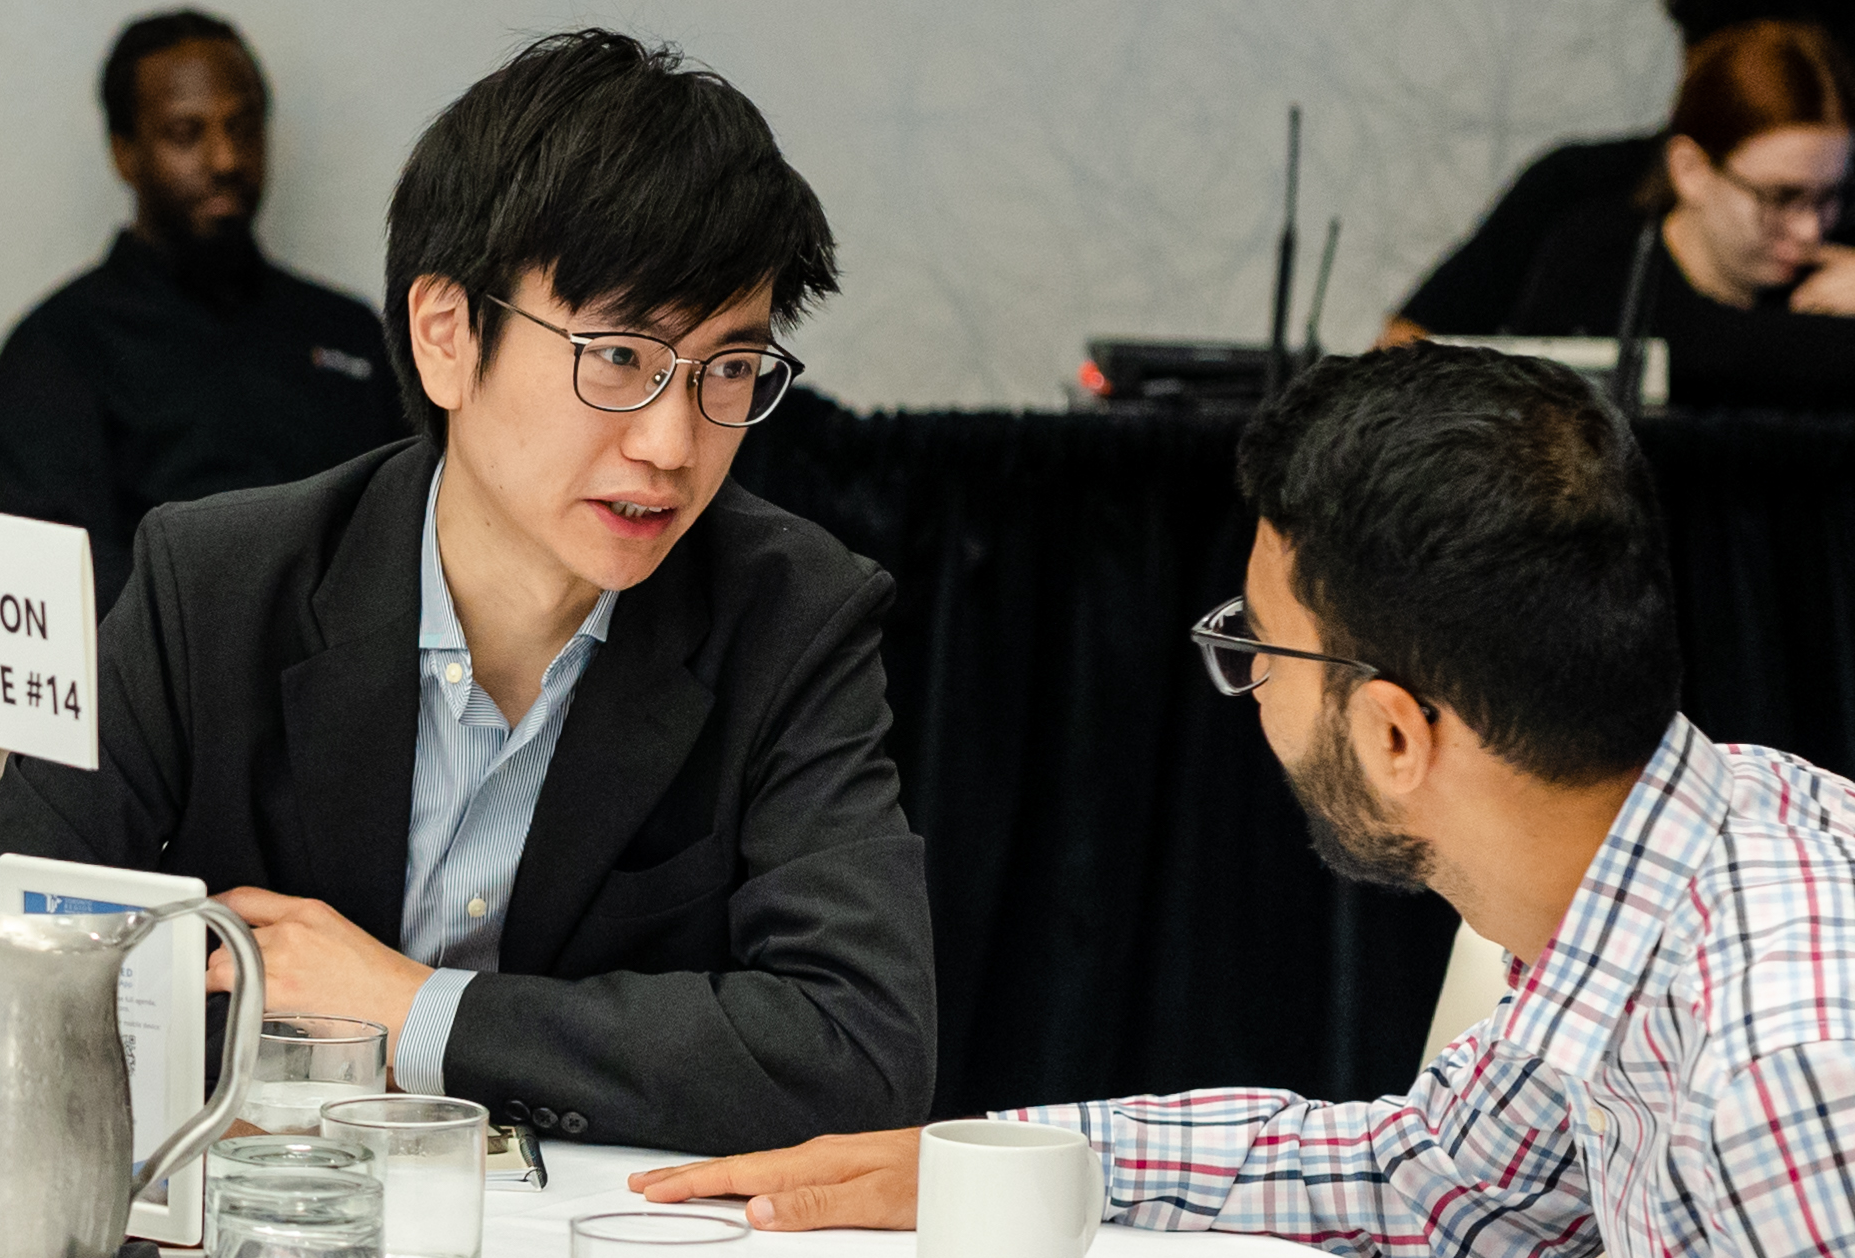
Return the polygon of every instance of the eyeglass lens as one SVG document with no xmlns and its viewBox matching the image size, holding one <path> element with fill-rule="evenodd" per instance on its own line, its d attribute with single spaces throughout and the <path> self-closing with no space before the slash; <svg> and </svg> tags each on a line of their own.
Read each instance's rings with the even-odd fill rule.
<svg viewBox="0 0 1855 1258">
<path fill-rule="evenodd" d="M 1202 645 L 1207 665 L 1229 690 L 1235 693 L 1242 693 L 1260 686 L 1269 677 L 1271 657 L 1259 652 L 1223 644 L 1207 643 Z M 1253 637 L 1245 608 L 1239 603 L 1214 620 L 1209 627 L 1215 631 L 1235 637 Z"/>
<path fill-rule="evenodd" d="M 1268 679 L 1269 672 L 1269 657 L 1255 652 L 1218 644 L 1200 644 L 1207 666 L 1227 693 L 1240 694 L 1254 689 Z"/>
<path fill-rule="evenodd" d="M 1807 214 L 1824 219 L 1839 219 L 1843 209 L 1846 190 L 1842 185 L 1829 188 L 1760 184 L 1739 175 L 1728 166 L 1722 164 L 1719 169 L 1726 179 L 1753 199 L 1762 213 L 1776 220 Z"/>
<path fill-rule="evenodd" d="M 588 405 L 607 410 L 628 410 L 640 407 L 658 395 L 675 371 L 676 357 L 671 347 L 647 338 L 617 335 L 598 338 L 582 348 L 577 361 L 576 392 Z M 718 424 L 744 427 L 765 418 L 779 400 L 792 376 L 791 366 L 782 358 L 754 351 L 731 351 L 716 355 L 705 364 L 697 384 L 697 402 L 705 416 Z"/>
<path fill-rule="evenodd" d="M 1838 191 L 1824 192 L 1812 189 L 1787 187 L 1762 190 L 1764 194 L 1758 197 L 1762 209 L 1775 216 L 1787 218 L 1804 214 L 1826 218 L 1839 218 L 1842 210 L 1842 193 Z"/>
</svg>

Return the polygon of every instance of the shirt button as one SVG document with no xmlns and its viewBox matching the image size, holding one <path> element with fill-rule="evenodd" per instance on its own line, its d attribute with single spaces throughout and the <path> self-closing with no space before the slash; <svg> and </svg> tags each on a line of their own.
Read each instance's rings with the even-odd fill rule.
<svg viewBox="0 0 1855 1258">
<path fill-rule="evenodd" d="M 510 1121 L 518 1123 L 527 1123 L 530 1118 L 530 1111 L 528 1106 L 519 1099 L 512 1099 L 505 1107 L 505 1113 Z"/>
<path fill-rule="evenodd" d="M 487 913 L 487 905 L 484 899 L 480 897 L 475 897 L 469 901 L 465 908 L 470 918 L 482 918 Z"/>
<path fill-rule="evenodd" d="M 579 1112 L 569 1111 L 560 1116 L 560 1129 L 565 1135 L 576 1136 L 584 1134 L 590 1124 Z"/>
<path fill-rule="evenodd" d="M 1607 1114 L 1600 1108 L 1594 1105 L 1587 1110 L 1587 1119 L 1590 1127 L 1594 1134 L 1601 1136 L 1606 1132 L 1608 1121 Z"/>
<path fill-rule="evenodd" d="M 447 683 L 456 684 L 462 681 L 464 674 L 463 666 L 456 662 L 452 662 L 445 666 L 444 673 Z"/>
<path fill-rule="evenodd" d="M 543 1130 L 553 1129 L 557 1121 L 557 1116 L 550 1108 L 542 1106 L 533 1108 L 531 1115 L 533 1125 L 537 1128 Z"/>
</svg>

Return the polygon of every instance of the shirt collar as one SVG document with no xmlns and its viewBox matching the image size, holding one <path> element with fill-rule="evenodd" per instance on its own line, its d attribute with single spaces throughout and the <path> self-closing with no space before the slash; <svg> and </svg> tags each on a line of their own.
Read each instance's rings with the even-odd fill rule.
<svg viewBox="0 0 1855 1258">
<path fill-rule="evenodd" d="M 1531 968 L 1514 970 L 1516 994 L 1502 1038 L 1569 1077 L 1588 1078 L 1595 1072 L 1665 930 L 1727 818 L 1733 788 L 1727 758 L 1683 716 L 1676 715 L 1590 865 L 1554 937 Z"/>
<path fill-rule="evenodd" d="M 216 247 L 208 247 L 151 243 L 127 228 L 120 231 L 105 264 L 124 273 L 157 278 L 223 313 L 252 303 L 262 296 L 269 266 L 255 240 L 231 241 Z"/>
<path fill-rule="evenodd" d="M 454 650 L 467 652 L 468 648 L 443 572 L 436 527 L 436 504 L 446 462 L 442 456 L 433 473 L 426 506 L 421 543 L 420 581 L 421 593 L 419 644 L 421 650 Z M 605 641 L 617 595 L 617 591 L 603 590 L 576 633 L 575 638 L 588 638 L 601 643 Z"/>
</svg>

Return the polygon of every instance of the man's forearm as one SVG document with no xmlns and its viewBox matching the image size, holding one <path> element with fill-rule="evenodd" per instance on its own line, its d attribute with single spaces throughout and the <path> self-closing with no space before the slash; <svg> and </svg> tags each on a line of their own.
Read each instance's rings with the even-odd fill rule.
<svg viewBox="0 0 1855 1258">
<path fill-rule="evenodd" d="M 798 982 L 766 973 L 743 971 L 721 975 L 616 973 L 576 981 L 501 974 L 481 974 L 464 991 L 444 1059 L 446 1091 L 486 1104 L 500 1118 L 513 1102 L 553 1115 L 554 1131 L 595 1142 L 634 1144 L 717 1155 L 792 1144 L 822 1133 L 899 1126 L 925 1118 L 933 1089 L 932 1033 L 870 1035 L 831 1018 Z"/>
<path fill-rule="evenodd" d="M 1565 1100 L 1548 1079 L 1489 1056 L 1473 1038 L 1461 1042 L 1404 1097 L 1331 1105 L 1279 1091 L 1215 1090 L 1009 1111 L 996 1117 L 1056 1125 L 1084 1132 L 1104 1161 L 1107 1219 L 1141 1227 L 1267 1234 L 1327 1248 L 1343 1243 L 1362 1253 L 1420 1258 L 1434 1254 L 1533 1255 L 1550 1251 L 1581 1252 L 1596 1234 L 1581 1166 L 1563 1125 Z M 1553 1220 L 1554 1242 L 1542 1246 L 1542 1220 Z"/>
</svg>

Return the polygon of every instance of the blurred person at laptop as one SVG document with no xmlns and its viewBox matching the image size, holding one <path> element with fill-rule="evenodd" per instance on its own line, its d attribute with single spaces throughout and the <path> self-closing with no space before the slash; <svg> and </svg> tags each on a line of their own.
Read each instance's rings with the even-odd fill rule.
<svg viewBox="0 0 1855 1258">
<path fill-rule="evenodd" d="M 539 40 L 448 106 L 414 146 L 388 212 L 388 341 L 406 405 L 423 432 L 306 481 L 155 508 L 138 531 L 132 579 L 100 632 L 100 772 L 20 758 L 0 780 L 0 849 L 198 876 L 257 929 L 271 1008 L 365 1017 L 387 1026 L 389 1062 L 399 1088 L 468 1098 L 556 1137 L 726 1151 L 924 1117 L 933 1091 L 936 1020 L 923 846 L 900 811 L 879 645 L 893 580 L 820 529 L 747 494 L 728 475 L 747 428 L 767 419 L 802 365 L 773 339 L 836 286 L 835 245 L 821 206 L 750 100 L 721 78 L 615 32 L 588 30 Z M 221 951 L 208 977 L 223 990 L 231 967 Z"/>
<path fill-rule="evenodd" d="M 1855 1001 L 1855 785 L 1776 750 L 1715 744 L 1677 711 L 1681 674 L 1672 578 L 1648 465 L 1619 413 L 1568 367 L 1493 352 L 1423 344 L 1318 364 L 1251 422 L 1240 439 L 1241 486 L 1260 518 L 1241 596 L 1213 609 L 1192 632 L 1218 690 L 1256 702 L 1262 729 L 1308 817 L 1315 850 L 1342 875 L 1402 889 L 1432 888 L 1511 954 L 1507 993 L 1397 1095 L 1333 1105 L 1283 1091 L 1236 1087 L 1013 1110 L 992 1117 L 1081 1130 L 1099 1154 L 1107 1220 L 1148 1228 L 1266 1234 L 1363 1258 L 1527 1258 L 1621 1254 L 1846 1255 L 1855 1244 Z M 639 1174 L 630 1183 L 654 1202 L 735 1193 L 760 1228 L 914 1225 L 917 1131 L 834 1136 L 791 1149 Z"/>
<path fill-rule="evenodd" d="M 1727 28 L 1698 47 L 1672 112 L 1662 171 L 1634 205 L 1595 205 L 1567 218 L 1543 245 L 1510 326 L 1519 335 L 1616 337 L 1639 248 L 1647 248 L 1640 331 L 1669 342 L 1671 403 L 1849 411 L 1855 403 L 1855 249 L 1826 240 L 1843 214 L 1850 166 L 1855 90 L 1848 64 L 1822 27 L 1763 20 Z"/>
<path fill-rule="evenodd" d="M 1528 166 L 1487 212 L 1470 236 L 1440 261 L 1387 325 L 1380 344 L 1401 344 L 1428 335 L 1485 336 L 1511 332 L 1510 321 L 1543 244 L 1566 218 L 1595 204 L 1628 204 L 1661 167 L 1666 131 L 1569 143 L 1555 148 Z M 1665 7 L 1678 28 L 1689 64 L 1698 45 L 1725 27 L 1766 17 L 1824 24 L 1846 52 L 1855 36 L 1855 8 L 1845 0 L 1665 0 Z M 1846 222 L 1835 230 L 1838 238 L 1855 238 L 1855 223 Z"/>
<path fill-rule="evenodd" d="M 266 258 L 251 232 L 266 181 L 268 95 L 261 69 L 238 31 L 221 19 L 188 10 L 140 18 L 124 27 L 103 67 L 101 91 L 115 169 L 135 195 L 135 214 L 102 263 L 47 298 L 20 322 L 0 350 L 0 511 L 75 525 L 89 530 L 101 616 L 128 579 L 133 534 L 145 511 L 162 502 L 302 478 L 406 434 L 377 317 L 360 302 L 290 273 Z"/>
</svg>

